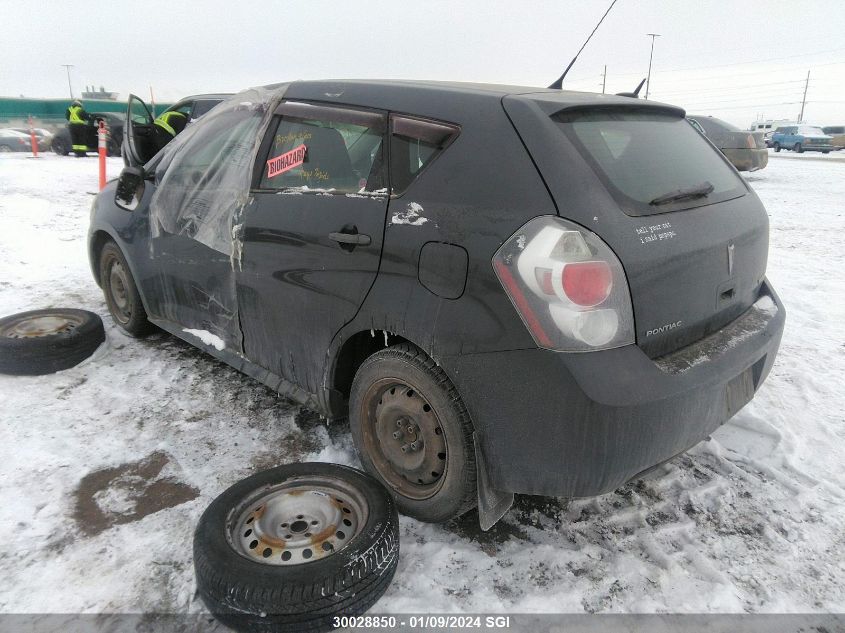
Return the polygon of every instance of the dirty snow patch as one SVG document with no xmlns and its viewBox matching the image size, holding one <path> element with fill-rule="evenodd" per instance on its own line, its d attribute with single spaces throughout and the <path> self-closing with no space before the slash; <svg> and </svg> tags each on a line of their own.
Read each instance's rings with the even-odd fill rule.
<svg viewBox="0 0 845 633">
<path fill-rule="evenodd" d="M 204 344 L 209 345 L 221 352 L 225 347 L 224 341 L 219 337 L 205 330 L 187 329 L 183 329 L 183 331 L 196 337 L 201 340 Z"/>
<path fill-rule="evenodd" d="M 392 216 L 391 223 L 394 224 L 402 224 L 414 226 L 420 226 L 428 221 L 428 218 L 423 217 L 422 214 L 424 210 L 422 206 L 414 202 L 410 202 L 405 210 L 397 212 Z"/>
</svg>

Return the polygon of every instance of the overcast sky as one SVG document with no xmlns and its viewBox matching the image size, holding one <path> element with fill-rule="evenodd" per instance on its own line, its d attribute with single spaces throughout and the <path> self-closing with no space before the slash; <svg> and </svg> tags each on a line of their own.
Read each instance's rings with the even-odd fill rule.
<svg viewBox="0 0 845 633">
<path fill-rule="evenodd" d="M 395 78 L 476 81 L 546 86 L 560 74 L 606 9 L 611 0 L 549 1 L 347 1 L 153 0 L 90 2 L 83 0 L 0 0 L 3 34 L 0 38 L 0 96 L 67 97 L 68 87 L 64 64 L 72 64 L 71 81 L 76 97 L 86 84 L 149 98 L 151 84 L 159 103 L 199 92 L 236 91 L 249 86 L 294 79 L 337 78 Z M 746 128 L 755 118 L 796 118 L 808 69 L 811 73 L 804 120 L 815 124 L 845 123 L 845 0 L 619 0 L 568 75 L 564 88 L 601 92 L 602 69 L 607 65 L 607 92 L 631 91 L 648 70 L 650 33 L 656 33 L 650 97 L 685 107 L 690 113 L 715 115 Z"/>
</svg>

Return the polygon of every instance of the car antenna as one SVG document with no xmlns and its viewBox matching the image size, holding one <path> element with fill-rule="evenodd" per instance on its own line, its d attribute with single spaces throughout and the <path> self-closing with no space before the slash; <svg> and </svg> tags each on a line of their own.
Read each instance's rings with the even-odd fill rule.
<svg viewBox="0 0 845 633">
<path fill-rule="evenodd" d="M 623 92 L 617 93 L 616 92 L 617 96 L 622 96 L 634 98 L 638 98 L 639 93 L 646 81 L 645 77 L 638 85 L 633 92 Z"/>
<path fill-rule="evenodd" d="M 606 17 L 618 0 L 613 0 L 605 13 L 596 25 L 587 39 L 559 78 L 548 87 L 550 89 L 562 89 L 562 83 L 567 74 L 576 61 L 578 57 Z"/>
</svg>

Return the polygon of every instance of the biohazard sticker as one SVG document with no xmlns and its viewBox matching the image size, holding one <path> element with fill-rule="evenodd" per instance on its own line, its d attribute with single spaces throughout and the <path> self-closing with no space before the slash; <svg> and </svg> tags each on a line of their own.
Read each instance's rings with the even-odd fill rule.
<svg viewBox="0 0 845 633">
<path fill-rule="evenodd" d="M 267 177 L 270 178 L 286 172 L 303 164 L 306 154 L 307 149 L 305 144 L 302 144 L 287 152 L 276 157 L 272 158 L 267 161 L 267 168 L 268 170 Z"/>
</svg>

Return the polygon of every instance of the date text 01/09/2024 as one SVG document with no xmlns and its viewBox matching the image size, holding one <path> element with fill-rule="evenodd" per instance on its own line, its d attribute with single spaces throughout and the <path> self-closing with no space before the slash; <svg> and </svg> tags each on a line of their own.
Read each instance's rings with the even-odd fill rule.
<svg viewBox="0 0 845 633">
<path fill-rule="evenodd" d="M 434 630 L 453 629 L 478 629 L 485 628 L 510 629 L 510 616 L 478 616 L 438 615 L 406 616 L 400 620 L 395 616 L 376 616 L 336 616 L 333 621 L 333 626 L 337 628 L 360 629 L 384 629 L 388 630 L 398 627 L 407 627 L 417 629 L 430 629 Z"/>
</svg>

